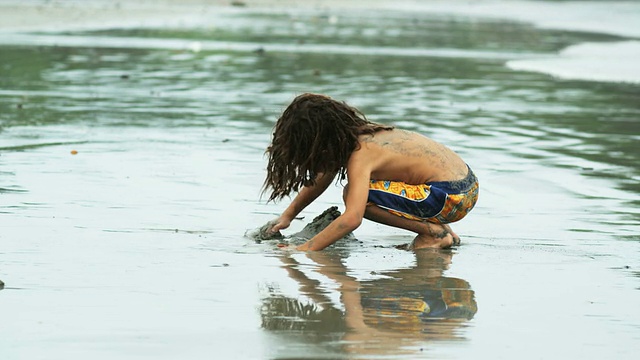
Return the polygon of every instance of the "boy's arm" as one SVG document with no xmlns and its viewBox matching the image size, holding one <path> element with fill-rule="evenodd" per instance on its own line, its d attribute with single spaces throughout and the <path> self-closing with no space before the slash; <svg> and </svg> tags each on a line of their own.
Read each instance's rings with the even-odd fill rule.
<svg viewBox="0 0 640 360">
<path fill-rule="evenodd" d="M 347 168 L 348 184 L 348 190 L 345 202 L 346 208 L 344 213 L 336 219 L 322 231 L 305 243 L 297 247 L 296 250 L 311 251 L 322 250 L 355 229 L 360 226 L 364 215 L 368 198 L 369 186 L 369 182 L 371 171 L 369 166 L 364 162 L 354 161 L 351 159 Z"/>
<path fill-rule="evenodd" d="M 273 221 L 275 225 L 271 228 L 272 233 L 288 227 L 290 222 L 305 208 L 325 191 L 338 173 L 334 172 L 332 173 L 319 173 L 317 176 L 315 185 L 311 186 L 304 186 L 277 220 Z"/>
</svg>

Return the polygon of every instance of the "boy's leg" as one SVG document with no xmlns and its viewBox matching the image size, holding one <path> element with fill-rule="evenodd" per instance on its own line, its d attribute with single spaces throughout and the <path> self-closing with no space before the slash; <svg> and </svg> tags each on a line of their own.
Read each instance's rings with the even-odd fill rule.
<svg viewBox="0 0 640 360">
<path fill-rule="evenodd" d="M 393 214 L 373 204 L 367 204 L 364 217 L 375 222 L 394 227 L 400 228 L 414 232 L 418 234 L 411 245 L 412 249 L 427 248 L 446 248 L 460 244 L 460 238 L 451 229 L 448 225 L 444 225 L 407 219 Z M 348 191 L 348 183 L 343 188 L 343 199 L 346 204 L 346 198 Z"/>
<path fill-rule="evenodd" d="M 386 225 L 404 229 L 414 232 L 418 234 L 415 238 L 412 244 L 412 249 L 429 248 L 447 248 L 459 244 L 460 240 L 458 236 L 454 233 L 448 225 L 444 225 L 407 219 L 393 214 L 375 205 L 371 204 L 366 206 L 365 217 L 369 220 Z"/>
</svg>

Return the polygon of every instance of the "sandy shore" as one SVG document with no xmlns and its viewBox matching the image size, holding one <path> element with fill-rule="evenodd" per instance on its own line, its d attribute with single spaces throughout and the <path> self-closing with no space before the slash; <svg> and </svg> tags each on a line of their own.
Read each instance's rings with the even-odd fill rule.
<svg viewBox="0 0 640 360">
<path fill-rule="evenodd" d="M 568 26 L 561 18 L 600 15 L 602 22 L 577 21 L 574 26 L 599 26 L 614 19 L 601 12 L 603 1 L 583 2 L 580 11 L 566 11 L 578 2 L 501 0 L 340 1 L 341 8 L 324 6 L 337 2 L 250 1 L 242 9 L 224 1 L 139 0 L 124 2 L 97 0 L 1 0 L 0 5 L 0 108 L 0 174 L 0 278 L 6 285 L 0 293 L 0 359 L 203 359 L 218 358 L 461 359 L 633 359 L 639 338 L 640 235 L 637 153 L 637 87 L 565 81 L 507 68 L 545 65 L 539 71 L 547 72 L 558 63 L 593 56 L 588 63 L 570 66 L 580 76 L 594 76 L 593 65 L 618 71 L 617 54 L 634 50 L 611 41 L 576 44 L 522 63 L 483 57 L 485 40 L 466 39 L 484 28 L 497 43 L 510 36 L 499 25 L 529 17 Z M 265 175 L 265 153 L 274 121 L 288 101 L 301 90 L 323 92 L 361 107 L 371 119 L 421 131 L 455 148 L 471 164 L 481 181 L 480 201 L 470 216 L 454 226 L 464 244 L 453 251 L 415 254 L 392 247 L 412 240 L 413 234 L 366 221 L 355 232 L 358 242 L 343 242 L 321 254 L 284 253 L 272 242 L 256 242 L 241 235 L 279 215 L 289 203 L 266 204 L 259 191 Z M 295 25 L 284 36 L 253 40 L 297 17 L 293 6 L 322 9 L 313 14 L 338 16 L 317 43 L 298 44 Z M 341 206 L 342 186 L 334 184 L 283 234 L 290 235 L 329 206 Z M 407 57 L 391 56 L 394 49 L 368 40 L 395 28 L 410 33 L 397 49 L 426 51 L 424 56 Z M 562 40 L 566 33 L 553 34 L 518 25 L 525 43 Z M 426 306 L 434 310 L 459 309 L 471 319 L 423 318 Z M 368 19 L 345 19 L 359 7 L 380 10 Z M 508 53 L 525 48 L 507 39 L 497 47 Z M 122 27 L 158 26 L 163 31 L 115 31 Z M 422 16 L 429 26 L 416 27 L 405 19 Z M 419 6 L 407 16 L 381 10 L 385 6 L 404 11 Z M 393 300 L 402 313 L 384 310 L 385 299 Z M 441 47 L 455 55 L 447 58 L 428 53 Z M 482 17 L 500 12 L 488 29 Z M 228 40 L 235 48 L 213 47 L 218 40 Z M 203 51 L 185 51 L 195 39 Z M 295 16 L 270 16 L 282 8 Z M 106 29 L 98 34 L 73 29 Z M 230 26 L 219 34 L 207 28 Z M 436 18 L 446 8 L 453 17 Z M 44 33 L 69 29 L 68 34 Z M 366 36 L 357 30 L 377 30 Z M 255 52 L 259 40 L 265 51 Z"/>
</svg>

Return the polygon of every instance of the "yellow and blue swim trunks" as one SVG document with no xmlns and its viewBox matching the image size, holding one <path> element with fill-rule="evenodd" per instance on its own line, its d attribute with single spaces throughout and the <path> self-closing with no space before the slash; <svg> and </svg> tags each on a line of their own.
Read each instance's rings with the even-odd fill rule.
<svg viewBox="0 0 640 360">
<path fill-rule="evenodd" d="M 462 219 L 476 205 L 479 189 L 478 180 L 472 170 L 468 167 L 468 174 L 464 179 L 455 181 L 430 182 L 419 185 L 412 185 L 401 182 L 378 180 L 370 180 L 368 201 L 396 215 L 413 220 L 424 221 L 441 224 L 451 223 Z"/>
</svg>

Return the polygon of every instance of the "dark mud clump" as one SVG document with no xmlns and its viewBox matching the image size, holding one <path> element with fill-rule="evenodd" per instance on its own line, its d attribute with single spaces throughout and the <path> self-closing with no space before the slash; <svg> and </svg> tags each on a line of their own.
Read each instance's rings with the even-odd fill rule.
<svg viewBox="0 0 640 360">
<path fill-rule="evenodd" d="M 287 238 L 304 239 L 309 239 L 319 233 L 341 215 L 341 212 L 337 209 L 337 205 L 329 208 L 309 222 L 302 230 L 286 237 Z M 257 241 L 268 240 L 278 240 L 286 238 L 279 231 L 274 233 L 269 231 L 275 222 L 271 221 L 257 229 L 249 230 L 245 232 L 245 237 L 253 239 Z M 343 237 L 343 239 L 352 240 L 356 238 L 351 232 Z"/>
<path fill-rule="evenodd" d="M 337 208 L 337 206 L 332 206 L 316 217 L 309 223 L 300 231 L 289 236 L 292 238 L 309 239 L 319 233 L 323 230 L 336 219 L 342 214 Z M 355 237 L 351 232 L 343 237 L 343 239 L 355 239 Z"/>
</svg>

